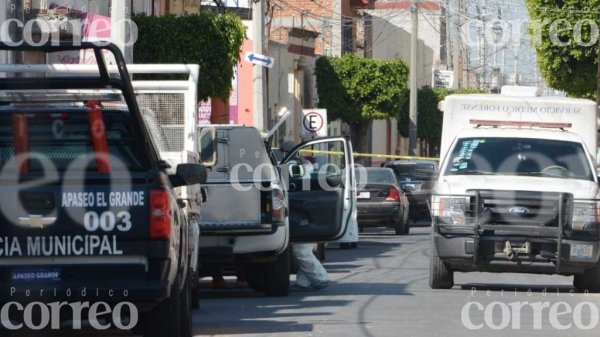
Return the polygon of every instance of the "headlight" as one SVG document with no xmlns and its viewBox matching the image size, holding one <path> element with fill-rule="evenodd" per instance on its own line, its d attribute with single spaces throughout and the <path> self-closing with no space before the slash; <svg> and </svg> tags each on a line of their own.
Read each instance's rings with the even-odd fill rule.
<svg viewBox="0 0 600 337">
<path fill-rule="evenodd" d="M 439 200 L 438 217 L 442 218 L 451 219 L 452 224 L 459 225 L 465 225 L 466 223 L 465 218 L 467 217 L 467 213 L 469 209 L 469 198 L 462 197 L 464 198 L 440 198 Z"/>
<path fill-rule="evenodd" d="M 572 225 L 572 229 L 576 231 L 582 231 L 593 230 L 597 228 L 598 218 L 598 206 L 594 203 L 574 203 L 573 208 Z"/>
</svg>

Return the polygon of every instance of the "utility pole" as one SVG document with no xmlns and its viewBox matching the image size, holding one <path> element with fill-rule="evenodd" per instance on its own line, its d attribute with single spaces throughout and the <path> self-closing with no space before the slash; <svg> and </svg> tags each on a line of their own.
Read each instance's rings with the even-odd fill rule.
<svg viewBox="0 0 600 337">
<path fill-rule="evenodd" d="M 446 61 L 447 70 L 453 69 L 453 52 L 451 34 L 452 34 L 451 25 L 450 18 L 451 20 L 450 11 L 450 4 L 451 0 L 445 0 L 445 8 L 441 8 L 444 12 L 445 16 L 445 29 Z M 454 83 L 451 84 L 454 85 Z"/>
<path fill-rule="evenodd" d="M 519 83 L 519 73 L 518 75 L 519 67 L 519 56 L 520 42 L 521 44 L 520 38 L 518 41 L 514 43 L 514 85 L 518 85 Z"/>
<path fill-rule="evenodd" d="M 266 99 L 264 90 L 265 86 L 265 68 L 261 65 L 253 64 L 253 104 L 254 126 L 260 130 L 265 130 L 264 119 L 265 103 Z M 264 0 L 252 0 L 252 28 L 253 52 L 261 54 L 265 54 L 264 46 L 265 26 L 265 20 L 264 16 L 265 2 Z"/>
<path fill-rule="evenodd" d="M 130 37 L 131 32 L 126 30 L 130 27 L 126 22 L 130 17 L 131 10 L 132 10 L 130 1 L 120 0 L 111 0 L 111 42 L 118 46 L 124 56 L 127 63 L 133 63 L 133 47 L 130 43 L 131 35 Z"/>
<path fill-rule="evenodd" d="M 483 0 L 482 11 L 483 32 L 483 36 L 482 40 L 483 44 L 482 47 L 483 51 L 483 66 L 482 70 L 483 78 L 483 84 L 485 89 L 489 91 L 489 85 L 487 69 L 488 66 L 487 61 L 487 37 L 486 33 L 487 11 L 487 1 Z"/>
<path fill-rule="evenodd" d="M 453 33 L 452 43 L 453 53 L 452 51 L 453 61 L 452 59 L 453 64 L 454 78 L 453 89 L 461 89 L 463 86 L 463 77 L 462 70 L 460 64 L 460 59 L 461 55 L 460 48 L 461 33 L 460 22 L 460 17 L 458 14 L 460 11 L 460 0 L 453 0 L 453 8 L 454 12 L 453 17 L 453 24 L 452 35 Z"/>
<path fill-rule="evenodd" d="M 418 118 L 417 103 L 417 74 L 418 32 L 418 8 L 419 0 L 412 0 L 411 13 L 411 20 L 412 24 L 411 35 L 411 51 L 410 74 L 410 109 L 409 116 L 410 114 L 409 137 L 409 156 L 417 156 L 417 122 Z"/>
<path fill-rule="evenodd" d="M 2 4 L 4 5 L 0 5 L 0 22 L 4 22 L 3 23 L 7 21 L 8 5 L 7 3 Z M 0 51 L 0 63 L 5 64 L 9 64 L 8 55 L 7 51 Z M 8 40 L 9 36 L 8 36 L 7 32 L 2 32 L 2 35 L 0 35 L 0 41 L 5 42 L 4 40 Z M 5 74 L 0 74 L 0 77 L 5 77 Z"/>
<path fill-rule="evenodd" d="M 505 79 L 506 69 L 505 63 L 506 61 L 506 51 L 508 46 L 508 42 L 503 44 L 502 48 L 501 61 L 500 82 L 499 84 L 500 88 L 505 84 L 504 79 Z M 499 20 L 503 20 L 503 11 L 499 7 L 498 12 L 498 18 Z M 504 34 L 507 34 L 504 27 L 502 29 L 502 37 L 504 40 Z"/>
<path fill-rule="evenodd" d="M 486 6 L 486 0 L 483 0 L 481 6 L 477 5 L 478 18 L 482 24 L 478 29 L 479 51 L 479 66 L 480 70 L 478 78 L 479 78 L 479 87 L 488 88 L 487 83 L 487 58 L 486 23 L 487 19 Z"/>
<path fill-rule="evenodd" d="M 600 109 L 599 111 L 600 103 L 600 55 L 599 53 L 598 59 L 597 78 L 597 90 L 596 94 L 597 112 L 597 116 L 600 116 Z M 600 45 L 600 40 L 599 43 Z"/>
</svg>

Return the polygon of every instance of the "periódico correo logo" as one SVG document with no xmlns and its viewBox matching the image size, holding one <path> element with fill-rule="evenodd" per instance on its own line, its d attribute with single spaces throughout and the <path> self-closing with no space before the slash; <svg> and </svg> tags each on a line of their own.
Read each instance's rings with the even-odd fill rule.
<svg viewBox="0 0 600 337">
<path fill-rule="evenodd" d="M 599 309 L 596 304 L 588 301 L 578 303 L 573 305 L 563 301 L 552 303 L 547 301 L 543 302 L 529 302 L 519 301 L 508 303 L 496 301 L 486 305 L 476 301 L 472 301 L 465 304 L 461 311 L 461 321 L 464 327 L 470 330 L 479 330 L 483 329 L 498 330 L 510 329 L 515 330 L 531 327 L 535 330 L 543 329 L 546 321 L 553 329 L 560 330 L 576 329 L 583 330 L 591 330 L 597 328 L 600 322 Z M 525 318 L 531 318 L 532 322 L 525 322 Z"/>
<path fill-rule="evenodd" d="M 39 330 L 46 329 L 57 330 L 61 329 L 61 322 L 68 320 L 72 320 L 72 330 L 78 330 L 82 329 L 82 320 L 87 320 L 92 328 L 96 330 L 106 330 L 110 329 L 129 330 L 133 328 L 137 325 L 139 318 L 139 314 L 137 308 L 133 303 L 127 302 L 121 302 L 111 307 L 107 302 L 97 302 L 93 303 L 87 302 L 54 302 L 50 303 L 36 302 L 30 302 L 25 305 L 14 301 L 3 304 L 0 310 L 0 323 L 4 329 L 13 330 L 29 329 L 34 330 Z M 66 316 L 61 317 L 61 313 Z"/>
</svg>

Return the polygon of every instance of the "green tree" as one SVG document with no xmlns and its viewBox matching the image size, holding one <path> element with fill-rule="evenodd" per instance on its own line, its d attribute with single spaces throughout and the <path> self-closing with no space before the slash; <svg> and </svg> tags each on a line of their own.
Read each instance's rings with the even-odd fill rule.
<svg viewBox="0 0 600 337">
<path fill-rule="evenodd" d="M 531 20 L 529 31 L 533 38 L 532 42 L 536 50 L 541 73 L 549 86 L 562 90 L 575 97 L 595 97 L 597 82 L 598 46 L 598 32 L 593 27 L 598 28 L 600 0 L 526 0 Z"/>
<path fill-rule="evenodd" d="M 240 59 L 240 48 L 246 36 L 246 28 L 238 17 L 232 13 L 218 14 L 211 11 L 204 11 L 198 14 L 178 16 L 172 15 L 158 17 L 142 15 L 133 16 L 133 20 L 138 26 L 138 38 L 134 47 L 134 59 L 136 63 L 179 63 L 198 64 L 200 68 L 198 90 L 199 100 L 205 100 L 211 97 L 217 97 L 224 100 L 228 99 L 231 91 L 234 68 Z"/>
<path fill-rule="evenodd" d="M 483 91 L 476 89 L 469 89 L 451 90 L 444 88 L 438 88 L 434 89 L 430 87 L 424 87 L 418 90 L 418 117 L 417 121 L 418 131 L 418 137 L 428 143 L 429 147 L 429 155 L 437 153 L 441 141 L 441 137 L 443 118 L 443 112 L 438 109 L 439 103 L 447 96 L 453 94 L 463 94 L 482 93 Z M 404 137 L 408 137 L 410 117 L 409 116 L 409 99 L 408 93 L 401 99 L 402 105 L 399 112 L 398 121 L 398 131 Z"/>
<path fill-rule="evenodd" d="M 373 120 L 393 118 L 397 113 L 400 106 L 400 99 L 407 91 L 408 66 L 401 60 L 390 61 L 360 58 L 352 54 L 347 54 L 341 57 L 321 57 L 317 60 L 316 67 L 317 87 L 319 98 L 318 106 L 327 109 L 329 118 L 333 120 L 341 119 L 351 127 L 351 136 L 354 147 L 357 152 L 368 152 L 369 132 Z"/>
</svg>

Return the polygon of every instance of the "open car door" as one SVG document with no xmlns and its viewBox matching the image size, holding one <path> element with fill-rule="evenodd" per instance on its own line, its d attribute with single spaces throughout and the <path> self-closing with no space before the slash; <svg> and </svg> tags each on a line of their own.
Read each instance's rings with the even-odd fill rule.
<svg viewBox="0 0 600 337">
<path fill-rule="evenodd" d="M 301 144 L 290 151 L 282 161 L 280 166 L 288 192 L 289 208 L 290 241 L 295 243 L 304 242 L 324 242 L 337 240 L 343 236 L 346 230 L 356 203 L 354 193 L 355 180 L 353 166 L 353 157 L 351 143 L 343 137 L 337 138 L 323 138 L 314 140 Z"/>
</svg>

